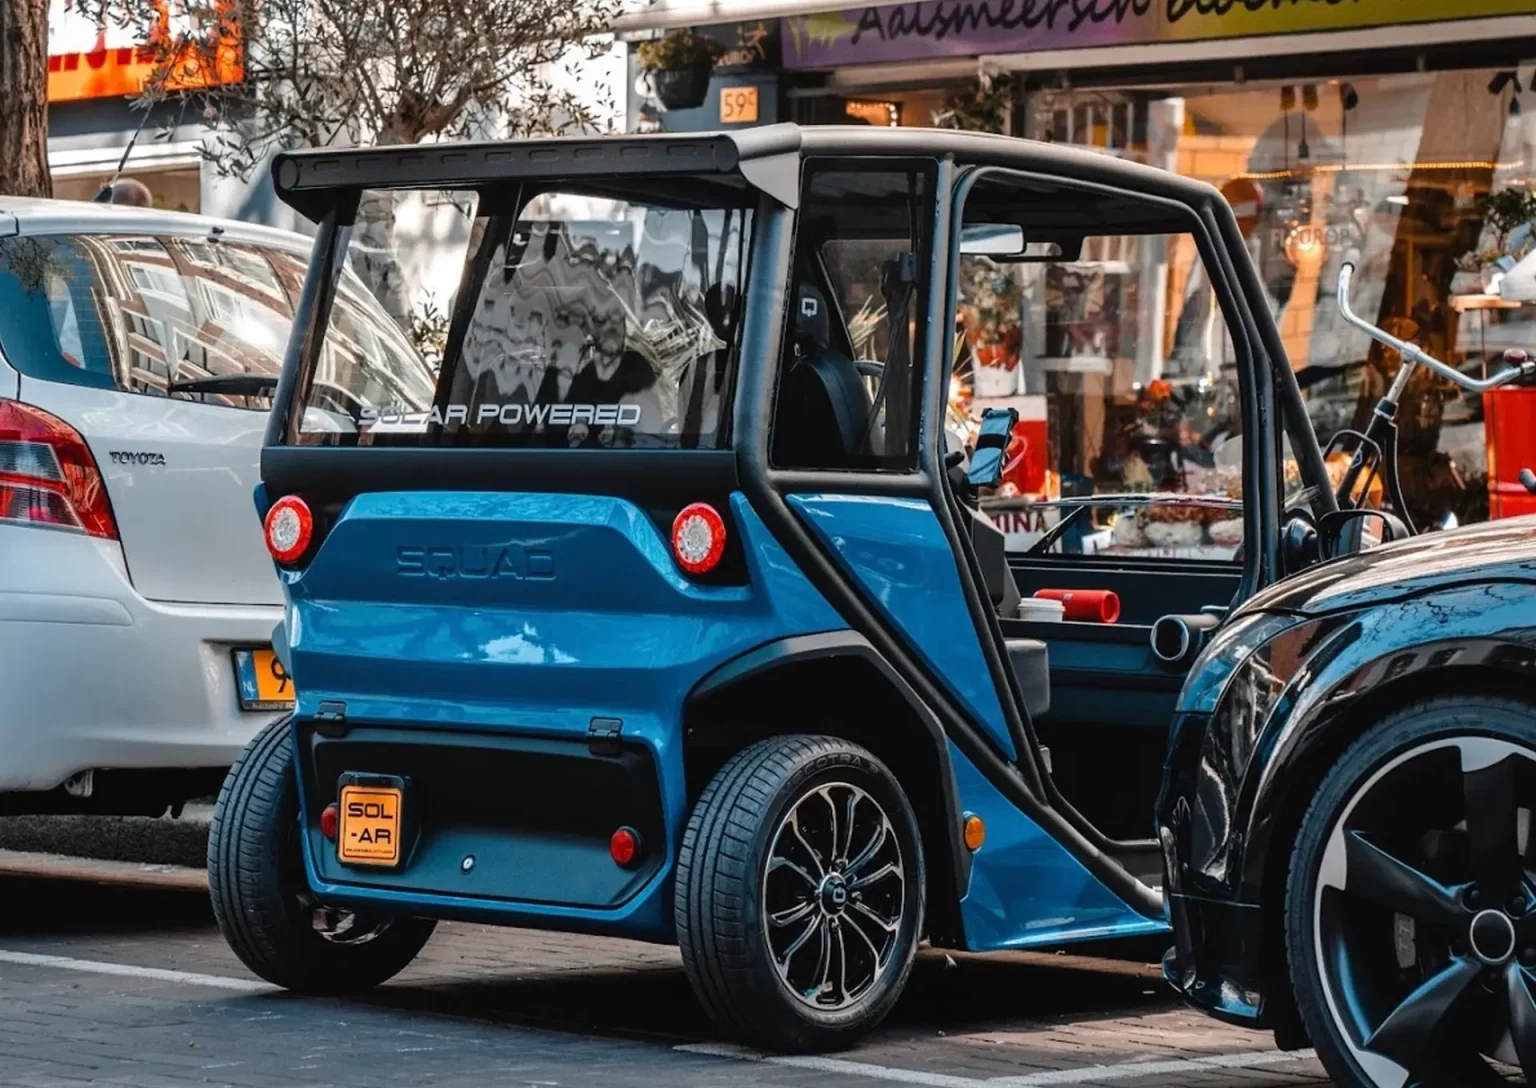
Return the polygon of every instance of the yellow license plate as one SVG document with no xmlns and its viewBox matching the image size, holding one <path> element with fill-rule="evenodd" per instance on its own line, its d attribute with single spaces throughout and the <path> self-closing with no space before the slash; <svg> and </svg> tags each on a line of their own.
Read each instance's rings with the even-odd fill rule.
<svg viewBox="0 0 1536 1088">
<path fill-rule="evenodd" d="M 233 655 L 241 706 L 243 710 L 280 710 L 293 708 L 295 689 L 292 679 L 275 653 L 269 648 L 236 649 Z"/>
<path fill-rule="evenodd" d="M 400 817 L 402 805 L 402 791 L 398 788 L 348 785 L 342 787 L 339 801 L 338 857 L 344 863 L 375 865 L 395 865 L 400 855 Z"/>
</svg>

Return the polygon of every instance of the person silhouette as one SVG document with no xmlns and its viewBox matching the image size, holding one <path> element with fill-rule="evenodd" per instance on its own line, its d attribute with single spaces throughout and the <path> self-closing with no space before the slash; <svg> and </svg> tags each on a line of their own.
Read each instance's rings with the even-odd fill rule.
<svg viewBox="0 0 1536 1088">
<path fill-rule="evenodd" d="M 153 207 L 153 197 L 148 187 L 142 182 L 132 178 L 119 178 L 104 186 L 93 200 L 98 202 L 141 207 Z"/>
</svg>

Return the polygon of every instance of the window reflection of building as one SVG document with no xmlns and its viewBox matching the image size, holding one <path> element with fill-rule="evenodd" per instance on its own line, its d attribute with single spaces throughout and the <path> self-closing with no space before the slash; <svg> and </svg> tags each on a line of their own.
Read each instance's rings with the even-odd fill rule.
<svg viewBox="0 0 1536 1088">
<path fill-rule="evenodd" d="M 1213 183 L 1232 201 L 1323 442 L 1344 427 L 1362 428 L 1398 361 L 1339 320 L 1332 294 L 1339 269 L 1350 248 L 1363 254 L 1353 301 L 1356 311 L 1441 358 L 1477 374 L 1506 347 L 1535 348 L 1527 309 L 1458 313 L 1451 296 L 1482 289 L 1475 274 L 1457 270 L 1458 259 L 1491 245 L 1481 203 L 1491 192 L 1529 186 L 1536 167 L 1536 131 L 1529 131 L 1515 86 L 1531 88 L 1530 71 L 1503 80 L 1496 69 L 1477 69 L 1263 84 L 1190 86 L 1146 91 L 1046 91 L 1031 96 L 1027 134 L 1143 161 Z M 1487 460 L 1482 401 L 1428 375 L 1417 375 L 1399 412 L 1404 489 L 1416 524 L 1434 524 L 1449 512 L 1463 522 L 1487 517 Z M 1174 251 L 1157 267 L 1137 266 L 1137 291 L 1160 297 L 1169 337 L 1160 374 L 1141 374 L 1142 380 L 1180 376 L 1179 348 L 1210 303 L 1195 262 Z"/>
<path fill-rule="evenodd" d="M 88 295 L 105 330 L 117 386 L 131 392 L 170 395 L 173 382 L 212 377 L 279 373 L 291 319 L 292 301 L 299 294 L 305 269 L 304 258 L 235 242 L 146 237 L 80 236 L 67 241 L 92 268 L 94 282 Z M 181 393 L 209 403 L 264 409 L 269 399 L 260 394 Z"/>
</svg>

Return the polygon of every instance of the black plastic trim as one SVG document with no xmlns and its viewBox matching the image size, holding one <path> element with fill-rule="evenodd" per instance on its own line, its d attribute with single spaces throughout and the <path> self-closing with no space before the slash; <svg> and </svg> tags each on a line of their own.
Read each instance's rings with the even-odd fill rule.
<svg viewBox="0 0 1536 1088">
<path fill-rule="evenodd" d="M 347 499 L 365 492 L 471 490 L 596 494 L 627 498 L 643 506 L 663 506 L 681 496 L 727 495 L 738 488 L 737 459 L 730 451 L 626 449 L 621 456 L 597 449 L 518 450 L 510 457 L 507 450 L 478 448 L 440 449 L 353 447 L 266 446 L 261 453 L 261 475 L 271 497 L 300 493 L 324 500 Z"/>
<path fill-rule="evenodd" d="M 658 134 L 590 137 L 557 137 L 511 141 L 400 145 L 365 148 L 297 150 L 279 153 L 271 165 L 275 191 L 283 201 L 315 221 L 325 216 L 338 191 L 365 189 L 468 188 L 525 180 L 558 179 L 601 181 L 612 178 L 673 176 L 688 182 L 708 177 L 744 188 L 750 185 L 793 203 L 793 195 L 783 191 L 786 178 L 793 179 L 801 140 L 799 127 L 784 124 L 736 133 Z M 770 161 L 781 156 L 790 161 L 780 164 Z"/>
<path fill-rule="evenodd" d="M 957 898 L 964 896 L 969 886 L 972 857 L 963 840 L 962 814 L 943 728 L 933 711 L 864 636 L 850 629 L 789 637 L 769 642 L 722 663 L 697 683 L 686 700 L 690 704 L 726 691 L 740 682 L 795 662 L 855 657 L 872 665 L 906 701 L 932 739 L 940 773 Z"/>
</svg>

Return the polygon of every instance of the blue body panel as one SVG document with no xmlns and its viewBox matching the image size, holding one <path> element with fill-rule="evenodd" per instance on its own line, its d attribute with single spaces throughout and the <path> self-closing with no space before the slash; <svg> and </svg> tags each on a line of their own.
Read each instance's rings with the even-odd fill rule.
<svg viewBox="0 0 1536 1088">
<path fill-rule="evenodd" d="M 1168 928 L 1166 922 L 1147 918 L 1134 911 L 1087 871 L 1063 846 L 1003 797 L 951 742 L 950 756 L 962 810 L 981 817 L 987 829 L 984 847 L 974 855 L 969 889 L 960 906 L 968 949 L 975 951 L 1029 948 L 1068 942 L 1162 932 Z"/>
<path fill-rule="evenodd" d="M 295 722 L 313 723 L 322 703 L 345 702 L 347 721 L 380 733 L 495 734 L 583 742 L 592 718 L 622 718 L 624 740 L 643 746 L 655 767 L 665 828 L 664 859 L 654 872 L 638 873 L 615 901 L 600 908 L 519 900 L 493 864 L 478 868 L 472 896 L 445 877 L 469 851 L 494 856 L 496 832 L 457 825 L 423 836 L 402 871 L 372 872 L 342 866 L 306 811 L 304 849 L 308 879 L 319 896 L 338 904 L 656 940 L 672 938 L 671 875 L 687 812 L 681 722 L 688 693 L 715 667 L 771 640 L 845 628 L 842 620 L 776 542 L 742 495 L 732 496 L 731 520 L 745 547 L 749 585 L 704 587 L 678 573 L 664 537 L 643 511 L 625 500 L 598 496 L 519 493 L 400 492 L 361 494 L 347 505 L 304 571 L 282 573 L 289 598 L 284 631 L 299 698 Z M 926 503 L 894 498 L 818 494 L 790 498 L 795 511 L 826 541 L 1002 751 L 1014 752 L 943 531 Z M 1066 850 L 1008 800 L 951 744 L 956 791 L 961 807 L 987 821 L 987 844 L 975 857 L 961 908 L 968 947 L 979 950 L 1027 947 L 1165 928 L 1138 915 L 1091 876 Z M 569 866 L 593 865 L 590 843 L 569 850 Z M 305 766 L 296 726 L 295 757 Z M 410 774 L 408 768 L 356 768 Z"/>
<path fill-rule="evenodd" d="M 921 500 L 860 495 L 794 495 L 788 500 L 794 511 L 838 554 L 846 573 L 863 585 L 902 633 L 1010 760 L 1017 756 L 961 587 L 955 557 L 941 526 L 928 503 Z"/>
<path fill-rule="evenodd" d="M 306 865 L 315 891 L 343 905 L 379 902 L 521 925 L 539 924 L 665 940 L 671 928 L 670 870 L 687 803 L 680 746 L 682 709 L 689 689 L 718 664 L 772 639 L 843 628 L 843 622 L 785 555 L 742 497 L 733 498 L 734 523 L 742 534 L 751 578 L 750 587 L 701 587 L 678 573 L 666 542 L 641 509 L 620 499 L 581 495 L 435 492 L 363 494 L 349 504 L 306 569 L 283 574 L 288 593 L 287 638 L 299 699 L 296 718 L 313 719 L 322 701 L 344 701 L 349 721 L 442 730 L 503 729 L 525 735 L 583 737 L 593 717 L 622 718 L 625 738 L 646 745 L 655 759 L 669 831 L 667 864 L 619 908 L 593 911 L 405 892 L 369 883 L 369 875 L 342 867 L 316 831 L 306 838 Z"/>
</svg>

